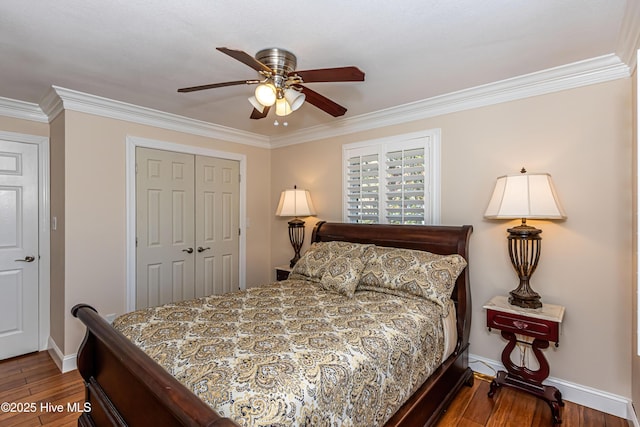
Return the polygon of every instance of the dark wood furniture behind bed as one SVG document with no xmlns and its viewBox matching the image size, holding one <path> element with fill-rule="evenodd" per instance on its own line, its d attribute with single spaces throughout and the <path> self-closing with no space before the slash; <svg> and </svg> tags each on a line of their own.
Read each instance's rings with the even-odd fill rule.
<svg viewBox="0 0 640 427">
<path fill-rule="evenodd" d="M 109 426 L 113 425 L 144 426 L 236 426 L 232 421 L 220 416 L 120 333 L 114 329 L 89 305 L 80 304 L 73 307 L 72 314 L 86 324 L 87 332 L 79 351 L 77 364 L 86 386 L 86 401 L 91 405 L 91 411 L 83 413 L 77 423 L 82 426 Z M 469 266 L 458 277 L 452 297 L 456 305 L 458 339 L 455 351 L 427 380 L 387 423 L 386 426 L 433 426 L 464 384 L 472 384 L 473 376 L 468 364 L 468 352 L 471 315 L 471 298 L 469 280 Z M 419 226 L 350 224 L 319 222 L 314 228 L 312 242 L 337 240 L 422 250 L 440 254 L 460 254 L 468 261 L 468 245 L 472 226 Z"/>
</svg>

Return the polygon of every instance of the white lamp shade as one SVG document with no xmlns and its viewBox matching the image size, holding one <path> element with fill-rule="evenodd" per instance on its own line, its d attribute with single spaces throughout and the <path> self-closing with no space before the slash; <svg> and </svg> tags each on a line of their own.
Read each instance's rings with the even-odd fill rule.
<svg viewBox="0 0 640 427">
<path fill-rule="evenodd" d="M 292 110 L 285 98 L 278 98 L 276 102 L 276 108 L 275 112 L 277 116 L 285 116 L 291 113 L 293 111 Z"/>
<path fill-rule="evenodd" d="M 302 106 L 306 98 L 305 94 L 302 93 L 294 89 L 289 88 L 284 91 L 284 96 L 292 111 L 295 111 Z"/>
<path fill-rule="evenodd" d="M 290 189 L 282 192 L 276 212 L 276 216 L 287 216 L 291 217 L 315 215 L 316 212 L 312 203 L 309 191 L 298 189 Z"/>
<path fill-rule="evenodd" d="M 252 96 L 248 98 L 249 101 L 254 108 L 261 113 L 263 113 L 266 107 L 259 102 L 255 96 Z"/>
<path fill-rule="evenodd" d="M 271 84 L 263 84 L 258 85 L 255 90 L 255 97 L 259 103 L 265 106 L 272 106 L 276 101 L 276 92 L 275 87 Z"/>
<path fill-rule="evenodd" d="M 523 174 L 503 176 L 498 178 L 484 217 L 490 219 L 509 219 L 520 218 L 543 219 L 565 219 L 566 215 L 559 201 L 550 175 L 545 173 L 531 174 Z"/>
</svg>

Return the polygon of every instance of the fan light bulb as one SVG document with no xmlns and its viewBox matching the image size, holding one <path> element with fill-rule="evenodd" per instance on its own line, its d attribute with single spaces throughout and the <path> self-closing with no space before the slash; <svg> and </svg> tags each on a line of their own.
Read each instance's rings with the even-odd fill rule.
<svg viewBox="0 0 640 427">
<path fill-rule="evenodd" d="M 292 110 L 285 98 L 281 98 L 276 100 L 276 115 L 279 116 L 285 116 L 291 113 L 293 111 Z"/>
<path fill-rule="evenodd" d="M 248 98 L 248 99 L 251 104 L 258 112 L 263 113 L 266 107 L 259 102 L 254 95 Z"/>
<path fill-rule="evenodd" d="M 259 103 L 265 106 L 272 106 L 276 101 L 276 92 L 275 87 L 271 84 L 260 84 L 256 87 L 255 94 L 256 99 Z"/>
<path fill-rule="evenodd" d="M 306 96 L 302 93 L 296 90 L 291 88 L 287 88 L 284 92 L 284 96 L 290 107 L 292 111 L 296 111 L 304 103 Z"/>
</svg>

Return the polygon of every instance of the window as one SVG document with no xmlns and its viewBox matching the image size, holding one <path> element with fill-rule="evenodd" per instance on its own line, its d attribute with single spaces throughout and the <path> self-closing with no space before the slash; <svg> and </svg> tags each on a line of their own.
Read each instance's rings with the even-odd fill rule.
<svg viewBox="0 0 640 427">
<path fill-rule="evenodd" d="M 424 224 L 438 224 L 440 220 L 440 173 L 440 130 L 432 130 L 414 134 L 399 135 L 394 137 L 351 144 L 343 146 L 344 181 L 343 190 L 343 221 L 353 223 Z"/>
</svg>

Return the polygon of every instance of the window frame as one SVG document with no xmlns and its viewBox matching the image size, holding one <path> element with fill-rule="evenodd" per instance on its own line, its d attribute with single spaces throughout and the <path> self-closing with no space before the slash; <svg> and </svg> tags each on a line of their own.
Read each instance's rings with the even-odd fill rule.
<svg viewBox="0 0 640 427">
<path fill-rule="evenodd" d="M 385 159 L 386 153 L 395 151 L 420 147 L 424 148 L 425 162 L 425 212 L 424 225 L 439 225 L 441 221 L 441 129 L 432 129 L 417 132 L 409 133 L 345 144 L 342 147 L 342 220 L 347 223 L 351 222 L 349 217 L 348 206 L 349 199 L 348 174 L 349 159 L 354 156 L 377 153 L 380 168 L 378 179 L 379 183 L 378 202 L 378 224 L 389 224 L 387 217 L 387 210 L 385 200 L 385 186 L 386 174 Z"/>
</svg>

